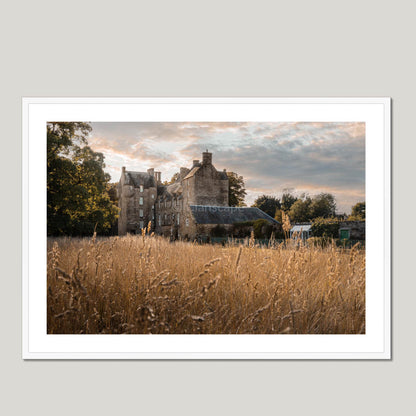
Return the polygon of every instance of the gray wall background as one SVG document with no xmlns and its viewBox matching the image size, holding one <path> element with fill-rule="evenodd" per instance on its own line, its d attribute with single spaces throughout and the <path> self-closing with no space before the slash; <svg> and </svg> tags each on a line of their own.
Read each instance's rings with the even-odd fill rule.
<svg viewBox="0 0 416 416">
<path fill-rule="evenodd" d="M 416 36 L 413 2 L 405 1 L 255 1 L 87 1 L 58 2 L 38 0 L 6 2 L 2 6 L 1 43 L 1 175 L 3 186 L 2 198 L 1 279 L 1 409 L 4 414 L 62 415 L 85 414 L 101 415 L 138 413 L 143 414 L 264 414 L 268 412 L 332 415 L 408 413 L 413 406 L 415 358 L 414 311 L 415 284 L 413 222 L 414 191 L 413 170 L 415 153 L 414 126 L 416 82 L 414 43 Z M 83 362 L 79 361 L 25 362 L 21 361 L 21 221 L 20 175 L 21 167 L 21 96 L 391 96 L 393 100 L 393 360 L 389 362 L 330 361 L 242 362 Z"/>
</svg>

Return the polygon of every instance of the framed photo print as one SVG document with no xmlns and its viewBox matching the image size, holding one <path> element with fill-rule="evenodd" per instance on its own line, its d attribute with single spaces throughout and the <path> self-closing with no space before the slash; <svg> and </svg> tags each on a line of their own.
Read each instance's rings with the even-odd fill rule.
<svg viewBox="0 0 416 416">
<path fill-rule="evenodd" d="M 391 359 L 390 303 L 390 98 L 72 98 L 23 98 L 23 359 Z"/>
</svg>

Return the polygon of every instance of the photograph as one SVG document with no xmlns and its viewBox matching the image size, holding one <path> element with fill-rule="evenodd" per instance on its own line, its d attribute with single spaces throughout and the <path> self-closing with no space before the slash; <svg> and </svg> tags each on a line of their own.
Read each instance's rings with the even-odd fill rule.
<svg viewBox="0 0 416 416">
<path fill-rule="evenodd" d="M 48 121 L 47 126 L 47 330 L 48 334 L 365 334 L 365 289 L 366 285 L 365 260 L 365 122 L 68 122 Z"/>
<path fill-rule="evenodd" d="M 332 359 L 384 359 L 390 357 L 390 229 L 389 204 L 390 98 L 158 98 L 36 97 L 23 99 L 23 316 L 23 357 L 38 359 Z"/>
</svg>

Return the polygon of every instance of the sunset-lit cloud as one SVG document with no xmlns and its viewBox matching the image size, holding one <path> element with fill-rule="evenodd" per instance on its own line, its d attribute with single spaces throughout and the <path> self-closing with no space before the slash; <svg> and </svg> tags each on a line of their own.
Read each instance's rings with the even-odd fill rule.
<svg viewBox="0 0 416 416">
<path fill-rule="evenodd" d="M 93 129 L 89 142 L 92 148 L 104 154 L 107 172 L 111 175 L 113 181 L 118 181 L 122 165 L 131 170 L 144 171 L 151 167 L 162 172 L 162 180 L 170 179 L 180 166 L 190 167 L 193 159 L 201 159 L 201 153 L 206 149 L 213 153 L 213 162 L 218 170 L 225 169 L 236 172 L 244 177 L 247 190 L 246 203 L 251 204 L 258 195 L 265 194 L 280 195 L 285 188 L 293 189 L 299 193 L 306 192 L 312 195 L 321 192 L 330 192 L 335 195 L 339 212 L 350 212 L 351 206 L 357 202 L 365 200 L 365 123 L 301 122 L 292 123 L 188 122 L 179 123 L 169 122 L 117 123 L 101 122 L 92 124 Z"/>
</svg>

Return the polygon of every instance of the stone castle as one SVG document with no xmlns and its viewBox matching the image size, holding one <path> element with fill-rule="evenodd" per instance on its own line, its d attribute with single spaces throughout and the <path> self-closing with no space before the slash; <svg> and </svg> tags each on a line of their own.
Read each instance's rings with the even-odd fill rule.
<svg viewBox="0 0 416 416">
<path fill-rule="evenodd" d="M 175 239 L 179 238 L 192 239 L 208 236 L 213 227 L 220 225 L 228 229 L 236 222 L 240 222 L 259 219 L 265 219 L 272 223 L 277 222 L 258 208 L 241 208 L 229 207 L 229 182 L 226 170 L 218 171 L 212 163 L 212 153 L 207 151 L 202 153 L 202 162 L 194 160 L 191 169 L 181 167 L 178 177 L 175 182 L 164 186 L 161 181 L 161 172 L 155 171 L 153 167 L 145 172 L 128 171 L 124 166 L 117 188 L 120 212 L 118 223 L 118 235 L 124 235 L 128 233 L 138 233 L 150 224 L 152 231 L 158 234 Z"/>
</svg>

